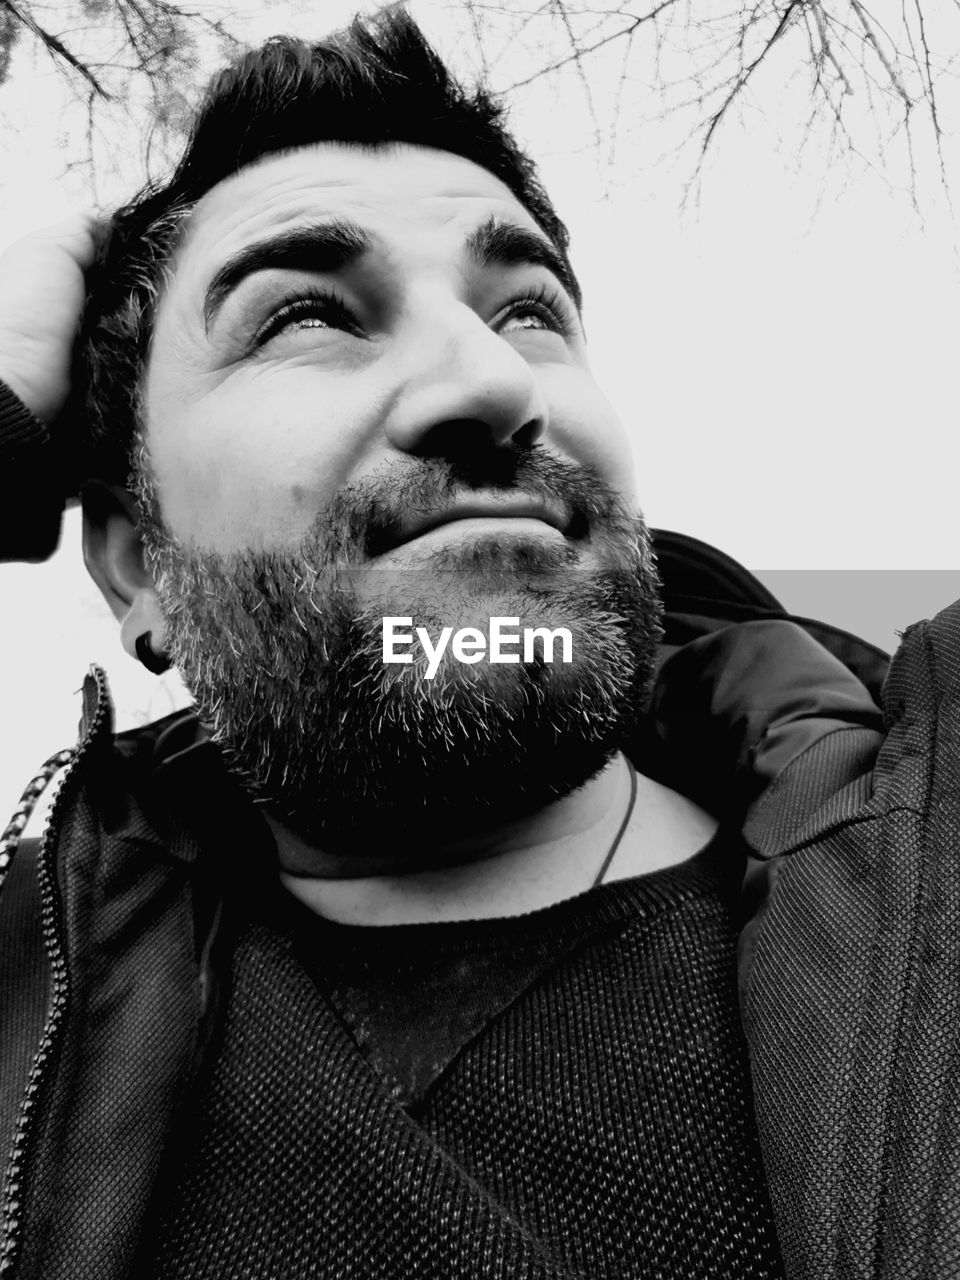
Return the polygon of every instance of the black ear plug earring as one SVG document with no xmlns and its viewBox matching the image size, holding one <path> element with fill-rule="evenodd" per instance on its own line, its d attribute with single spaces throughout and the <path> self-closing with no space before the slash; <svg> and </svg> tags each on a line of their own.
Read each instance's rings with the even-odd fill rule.
<svg viewBox="0 0 960 1280">
<path fill-rule="evenodd" d="M 145 668 L 153 674 L 160 675 L 170 668 L 171 664 L 166 656 L 155 653 L 151 646 L 152 633 L 149 631 L 138 636 L 135 642 L 135 650 L 137 658 Z"/>
</svg>

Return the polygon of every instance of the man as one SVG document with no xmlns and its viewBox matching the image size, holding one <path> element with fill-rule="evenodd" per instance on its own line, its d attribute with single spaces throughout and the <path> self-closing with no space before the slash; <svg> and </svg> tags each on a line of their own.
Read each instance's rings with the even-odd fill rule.
<svg viewBox="0 0 960 1280">
<path fill-rule="evenodd" d="M 488 99 L 459 90 L 406 16 L 395 12 L 313 48 L 278 40 L 249 55 L 215 81 L 176 175 L 117 214 L 95 263 L 92 226 L 68 228 L 12 266 L 0 334 L 7 433 L 24 482 L 51 493 L 42 422 L 65 422 L 75 315 L 89 290 L 77 358 L 84 429 L 58 435 L 64 488 L 85 480 L 85 561 L 120 622 L 125 649 L 154 670 L 176 661 L 199 709 L 114 741 L 103 675 L 87 682 L 82 741 L 54 807 L 36 873 L 50 989 L 23 988 L 15 1018 L 39 1030 L 8 1053 L 4 1263 L 9 1276 L 780 1276 L 779 1228 L 794 1275 L 808 1274 L 775 1158 L 776 1219 L 768 1196 L 736 1003 L 736 898 L 745 858 L 736 832 L 695 803 L 708 768 L 734 788 L 732 813 L 777 779 L 752 816 L 755 844 L 773 857 L 842 782 L 865 778 L 877 748 L 876 715 L 860 682 L 792 626 L 763 621 L 705 636 L 672 657 L 655 699 L 664 740 L 652 742 L 647 707 L 662 619 L 649 536 L 638 511 L 623 432 L 589 373 L 565 231 Z M 769 933 L 760 916 L 746 1012 L 766 1019 Z M 536 636 L 521 660 L 489 661 L 495 618 Z M 547 636 L 570 638 L 570 662 L 552 661 Z M 792 897 L 772 897 L 790 938 Z M 396 634 L 410 662 L 387 660 Z M 831 766 L 797 771 L 810 752 Z M 790 1055 L 767 1053 L 771 1078 Z M 771 1043 L 785 1020 L 770 1009 Z"/>
</svg>

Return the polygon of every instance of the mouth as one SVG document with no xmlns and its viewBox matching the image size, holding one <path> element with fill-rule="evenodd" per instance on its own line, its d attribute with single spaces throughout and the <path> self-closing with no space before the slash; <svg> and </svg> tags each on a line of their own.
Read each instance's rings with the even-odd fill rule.
<svg viewBox="0 0 960 1280">
<path fill-rule="evenodd" d="M 481 492 L 464 496 L 441 510 L 418 515 L 403 524 L 397 535 L 384 550 L 391 551 L 415 542 L 440 541 L 448 537 L 464 538 L 481 537 L 486 533 L 526 536 L 565 537 L 571 534 L 572 516 L 562 503 L 522 493 Z"/>
</svg>

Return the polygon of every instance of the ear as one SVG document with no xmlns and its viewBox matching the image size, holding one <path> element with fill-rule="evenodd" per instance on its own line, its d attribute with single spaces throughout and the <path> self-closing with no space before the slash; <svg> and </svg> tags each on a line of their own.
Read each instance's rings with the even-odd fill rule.
<svg viewBox="0 0 960 1280">
<path fill-rule="evenodd" d="M 162 653 L 165 627 L 151 579 L 145 564 L 142 544 L 137 527 L 137 502 L 124 487 L 95 480 L 84 486 L 81 496 L 83 515 L 83 556 L 86 567 L 121 626 L 121 643 L 128 654 L 137 660 L 136 644 L 138 637 L 151 632 L 150 648 L 156 653 Z"/>
</svg>

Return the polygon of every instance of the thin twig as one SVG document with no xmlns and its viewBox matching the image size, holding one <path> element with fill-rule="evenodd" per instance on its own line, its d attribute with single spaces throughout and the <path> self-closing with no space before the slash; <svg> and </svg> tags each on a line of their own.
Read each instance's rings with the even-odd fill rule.
<svg viewBox="0 0 960 1280">
<path fill-rule="evenodd" d="M 525 79 L 515 82 L 502 92 L 506 93 L 525 87 L 540 77 L 554 72 L 574 62 L 614 41 L 632 33 L 640 26 L 655 19 L 657 15 L 674 4 L 677 0 L 662 0 L 657 6 L 646 14 L 636 17 L 627 25 L 593 43 L 582 48 L 537 71 Z"/>
<path fill-rule="evenodd" d="M 43 45 L 51 57 L 61 59 L 88 82 L 97 96 L 105 100 L 110 100 L 111 96 L 87 65 L 83 62 L 66 47 L 60 38 L 54 35 L 39 24 L 31 14 L 23 11 L 11 0 L 0 0 L 0 5 L 27 28 Z"/>
<path fill-rule="evenodd" d="M 904 85 L 898 71 L 889 60 L 874 31 L 870 20 L 859 0 L 849 0 L 851 7 L 860 21 L 867 41 L 873 49 L 888 75 L 891 83 L 903 101 L 908 112 L 912 109 L 914 102 Z"/>
<path fill-rule="evenodd" d="M 713 115 L 706 130 L 701 147 L 701 157 L 706 154 L 716 130 L 732 104 L 740 94 L 772 48 L 785 32 L 794 14 L 798 12 L 802 4 L 802 0 L 792 0 L 784 11 L 776 28 L 759 53 L 747 67 L 741 71 L 721 106 Z"/>
</svg>

